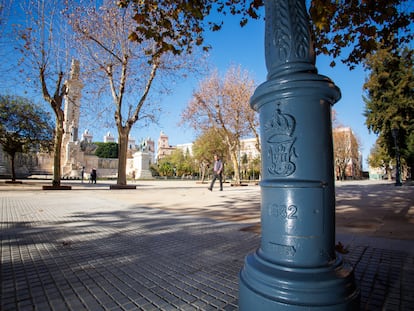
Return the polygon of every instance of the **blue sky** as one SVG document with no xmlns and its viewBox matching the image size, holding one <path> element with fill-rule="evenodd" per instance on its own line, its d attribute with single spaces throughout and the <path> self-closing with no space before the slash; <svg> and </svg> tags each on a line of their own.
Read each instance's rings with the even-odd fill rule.
<svg viewBox="0 0 414 311">
<path fill-rule="evenodd" d="M 240 28 L 236 19 L 228 19 L 221 31 L 209 34 L 206 39 L 213 47 L 210 53 L 210 63 L 220 71 L 224 73 L 231 65 L 240 65 L 249 72 L 259 85 L 266 80 L 267 71 L 265 66 L 264 51 L 264 21 L 250 21 L 246 27 Z M 332 79 L 337 86 L 341 89 L 342 97 L 340 101 L 334 105 L 338 120 L 342 125 L 351 127 L 360 141 L 364 168 L 368 167 L 366 160 L 377 136 L 370 133 L 364 123 L 366 119 L 363 115 L 365 106 L 362 97 L 362 87 L 368 73 L 363 71 L 361 66 L 351 71 L 337 60 L 337 66 L 332 69 L 329 65 L 332 59 L 325 57 L 317 57 L 317 66 L 319 73 Z M 162 129 L 169 137 L 171 145 L 190 142 L 195 138 L 193 133 L 190 129 L 177 127 L 177 123 L 180 117 L 180 113 L 190 99 L 192 92 L 197 86 L 198 81 L 187 80 L 179 84 L 173 94 L 163 100 L 163 112 L 160 119 L 161 126 L 154 125 L 147 129 L 149 135 L 143 135 L 145 130 L 141 129 L 132 132 L 138 137 L 151 136 L 156 142 Z"/>
<path fill-rule="evenodd" d="M 208 60 L 212 68 L 216 68 L 224 74 L 231 65 L 240 65 L 249 72 L 258 85 L 264 82 L 267 74 L 264 56 L 264 20 L 252 20 L 243 28 L 239 27 L 238 18 L 228 17 L 221 31 L 207 34 L 205 42 L 213 46 Z M 319 73 L 332 79 L 341 90 L 342 98 L 334 107 L 338 120 L 342 125 L 351 127 L 354 132 L 360 140 L 364 168 L 367 168 L 366 160 L 376 139 L 376 135 L 370 134 L 364 124 L 365 120 L 363 115 L 364 105 L 362 98 L 362 86 L 367 75 L 360 66 L 351 71 L 337 60 L 337 66 L 332 69 L 329 65 L 331 59 L 324 57 L 317 57 L 317 66 Z M 178 126 L 181 114 L 191 97 L 193 91 L 197 88 L 199 80 L 189 78 L 177 83 L 172 93 L 161 100 L 162 111 L 159 120 L 159 124 L 154 124 L 144 128 L 136 124 L 130 133 L 138 142 L 145 137 L 149 137 L 157 142 L 161 130 L 169 136 L 171 146 L 191 142 L 196 138 L 194 132 L 189 128 Z M 102 141 L 105 133 L 109 130 L 116 137 L 116 129 L 103 128 L 98 125 L 87 124 L 87 117 L 81 119 L 80 134 L 88 127 L 94 136 L 94 141 Z M 18 83 L 10 84 L 4 73 L 0 83 L 0 91 L 21 95 L 24 89 Z M 13 63 L 3 62 L 1 70 Z M 15 57 L 16 52 L 13 53 L 5 56 Z M 19 17 L 14 15 L 14 19 Z"/>
</svg>

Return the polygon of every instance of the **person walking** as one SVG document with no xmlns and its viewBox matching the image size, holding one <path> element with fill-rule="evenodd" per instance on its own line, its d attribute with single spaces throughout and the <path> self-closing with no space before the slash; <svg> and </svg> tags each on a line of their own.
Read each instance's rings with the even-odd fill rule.
<svg viewBox="0 0 414 311">
<path fill-rule="evenodd" d="M 209 188 L 207 189 L 211 191 L 212 191 L 214 184 L 217 178 L 219 179 L 220 185 L 220 191 L 224 190 L 223 189 L 222 175 L 223 171 L 223 164 L 218 155 L 214 155 L 213 177 Z"/>
<path fill-rule="evenodd" d="M 91 170 L 90 177 L 91 183 L 97 184 L 96 183 L 97 176 L 97 172 L 96 168 L 94 168 Z"/>
<path fill-rule="evenodd" d="M 81 181 L 83 184 L 84 178 L 85 168 L 86 167 L 82 166 L 81 173 Z"/>
</svg>

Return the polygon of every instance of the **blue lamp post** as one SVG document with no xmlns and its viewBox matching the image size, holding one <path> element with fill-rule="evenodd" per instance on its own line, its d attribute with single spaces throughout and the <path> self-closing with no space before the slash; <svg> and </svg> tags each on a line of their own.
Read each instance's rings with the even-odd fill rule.
<svg viewBox="0 0 414 311">
<path fill-rule="evenodd" d="M 265 42 L 265 55 L 268 72 L 267 81 L 258 87 L 251 99 L 251 107 L 259 112 L 261 128 L 262 170 L 261 193 L 261 217 L 262 233 L 261 244 L 257 251 L 247 256 L 240 274 L 239 291 L 239 306 L 241 310 L 359 310 L 359 292 L 355 285 L 353 270 L 335 251 L 335 199 L 331 112 L 331 106 L 340 99 L 340 91 L 330 79 L 317 73 L 304 0 L 267 0 L 265 4 L 266 15 Z"/>
</svg>

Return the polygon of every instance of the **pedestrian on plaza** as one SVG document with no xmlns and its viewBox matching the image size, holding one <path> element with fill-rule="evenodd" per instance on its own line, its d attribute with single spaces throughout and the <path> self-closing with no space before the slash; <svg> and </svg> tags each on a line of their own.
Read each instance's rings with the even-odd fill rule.
<svg viewBox="0 0 414 311">
<path fill-rule="evenodd" d="M 90 177 L 91 183 L 95 183 L 96 184 L 97 175 L 97 171 L 96 168 L 94 168 L 91 170 Z"/>
<path fill-rule="evenodd" d="M 86 167 L 82 166 L 81 173 L 81 182 L 83 183 L 84 178 L 85 168 Z"/>
<path fill-rule="evenodd" d="M 213 178 L 209 187 L 208 190 L 212 191 L 214 184 L 217 178 L 219 179 L 220 185 L 220 191 L 224 190 L 223 189 L 222 175 L 223 171 L 223 164 L 221 160 L 218 155 L 214 155 L 213 175 Z"/>
</svg>

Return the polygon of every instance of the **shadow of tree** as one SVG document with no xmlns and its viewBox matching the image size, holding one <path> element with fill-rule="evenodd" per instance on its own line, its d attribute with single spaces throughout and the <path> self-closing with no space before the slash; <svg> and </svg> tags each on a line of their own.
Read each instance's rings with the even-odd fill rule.
<svg viewBox="0 0 414 311">
<path fill-rule="evenodd" d="M 414 188 L 410 187 L 396 187 L 392 184 L 382 184 L 357 185 L 355 184 L 348 185 L 344 184 L 336 188 L 336 222 L 337 228 L 350 229 L 348 232 L 368 234 L 388 238 L 411 239 L 414 233 L 414 213 L 409 211 L 414 211 Z"/>
<path fill-rule="evenodd" d="M 256 249 L 260 243 L 259 235 L 246 232 L 246 223 L 255 224 L 260 216 L 260 197 L 255 190 L 242 198 L 229 195 L 209 204 L 191 207 L 157 203 L 145 204 L 117 199 L 109 202 L 105 191 L 97 191 L 97 198 L 91 199 L 86 195 L 75 197 L 80 192 L 71 191 L 70 203 L 79 207 L 65 211 L 64 207 L 69 198 L 58 194 L 53 194 L 53 200 L 44 200 L 39 206 L 39 193 L 24 195 L 14 202 L 3 198 L 3 216 L 0 225 L 1 255 L 0 278 L 1 310 L 37 309 L 42 310 L 152 310 L 201 309 L 237 310 L 238 274 L 246 255 Z M 337 207 L 337 223 L 347 229 L 364 229 L 372 221 L 381 225 L 375 234 L 383 234 L 388 224 L 406 225 L 412 237 L 412 217 L 409 211 L 413 205 L 413 188 L 396 188 L 390 185 L 357 185 L 344 183 L 336 189 Z M 402 281 L 405 274 L 412 270 L 413 258 L 402 252 L 385 250 L 362 245 L 352 245 L 346 257 L 356 266 L 356 276 L 363 292 L 361 305 L 371 310 L 371 301 L 383 306 L 388 300 L 384 294 L 384 285 L 391 296 L 410 289 Z M 91 208 L 81 209 L 89 204 Z"/>
<path fill-rule="evenodd" d="M 196 218 L 151 208 L 133 206 L 125 210 L 93 213 L 87 212 L 71 213 L 59 221 L 47 223 L 11 223 L 1 232 L 2 248 L 2 310 L 17 309 L 25 304 L 41 308 L 42 303 L 53 304 L 53 308 L 74 310 L 111 309 L 149 309 L 167 310 L 214 306 L 219 309 L 236 309 L 238 273 L 243 263 L 244 256 L 258 246 L 257 236 L 239 231 L 241 225 L 220 223 L 206 218 Z"/>
</svg>

